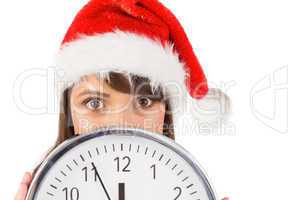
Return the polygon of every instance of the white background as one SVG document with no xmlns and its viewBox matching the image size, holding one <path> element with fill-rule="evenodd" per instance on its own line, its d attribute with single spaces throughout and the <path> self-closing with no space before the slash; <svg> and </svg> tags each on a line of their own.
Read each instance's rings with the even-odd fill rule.
<svg viewBox="0 0 300 200">
<path fill-rule="evenodd" d="M 233 113 L 230 121 L 235 130 L 230 132 L 225 127 L 219 135 L 193 136 L 178 136 L 177 141 L 194 155 L 203 165 L 220 197 L 229 196 L 232 200 L 269 199 L 275 200 L 290 199 L 299 199 L 300 140 L 297 122 L 299 107 L 298 100 L 300 40 L 299 20 L 300 16 L 298 1 L 284 0 L 277 1 L 259 0 L 232 0 L 222 1 L 164 0 L 165 5 L 169 7 L 177 16 L 186 30 L 209 80 L 216 86 L 232 85 L 227 91 L 233 102 Z M 68 1 L 56 0 L 47 1 L 28 0 L 24 1 L 2 1 L 0 8 L 1 35 L 0 40 L 1 112 L 0 167 L 0 199 L 12 199 L 24 172 L 30 170 L 43 154 L 53 143 L 56 137 L 58 119 L 56 113 L 31 114 L 19 107 L 14 98 L 14 82 L 24 72 L 35 68 L 44 69 L 50 66 L 64 34 L 76 13 L 87 0 Z M 43 77 L 36 77 L 24 83 L 21 95 L 25 103 L 33 107 L 45 107 L 52 93 L 47 95 L 47 85 Z"/>
</svg>

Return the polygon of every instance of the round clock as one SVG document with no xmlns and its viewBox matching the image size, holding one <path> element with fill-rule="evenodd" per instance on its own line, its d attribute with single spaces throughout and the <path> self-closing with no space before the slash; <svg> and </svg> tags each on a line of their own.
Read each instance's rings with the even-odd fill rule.
<svg viewBox="0 0 300 200">
<path fill-rule="evenodd" d="M 63 143 L 50 154 L 40 167 L 30 187 L 26 200 L 140 200 L 216 200 L 214 192 L 206 176 L 196 161 L 187 151 L 170 139 L 161 135 L 143 130 L 133 129 L 116 129 L 99 130 L 93 133 L 78 136 Z"/>
</svg>

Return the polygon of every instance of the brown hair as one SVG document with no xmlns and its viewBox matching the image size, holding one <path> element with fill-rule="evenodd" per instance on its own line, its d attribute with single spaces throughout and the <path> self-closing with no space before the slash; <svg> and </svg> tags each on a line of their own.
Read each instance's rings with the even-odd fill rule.
<svg viewBox="0 0 300 200">
<path fill-rule="evenodd" d="M 105 80 L 112 88 L 124 93 L 128 93 L 132 91 L 131 89 L 138 90 L 139 94 L 147 95 L 147 94 L 156 96 L 158 101 L 165 101 L 166 110 L 164 120 L 163 134 L 171 139 L 175 139 L 173 125 L 173 121 L 170 104 L 168 99 L 166 99 L 162 89 L 159 85 L 157 88 L 153 89 L 153 86 L 148 78 L 138 76 L 130 74 L 127 76 L 122 73 L 116 72 L 109 72 Z M 54 148 L 66 140 L 70 138 L 75 136 L 75 134 L 71 116 L 70 99 L 70 95 L 73 87 L 68 87 L 70 88 L 65 89 L 62 96 L 60 103 L 59 124 L 59 130 L 57 139 L 55 143 Z"/>
<path fill-rule="evenodd" d="M 134 75 L 126 76 L 124 74 L 120 73 L 113 72 L 109 72 L 106 78 L 107 83 L 113 88 L 119 91 L 126 93 L 130 92 L 130 88 L 139 89 L 139 94 L 147 95 L 147 94 L 156 96 L 158 101 L 164 101 L 166 108 L 164 121 L 163 134 L 171 139 L 175 139 L 174 131 L 173 126 L 173 121 L 171 109 L 169 101 L 163 94 L 161 86 L 157 88 L 158 89 L 153 90 L 153 85 L 151 85 L 150 80 L 146 78 Z M 62 97 L 60 102 L 59 125 L 58 135 L 55 144 L 48 152 L 45 156 L 46 157 L 61 143 L 68 139 L 76 136 L 74 130 L 71 114 L 70 101 L 70 95 L 72 90 L 72 86 L 63 91 Z M 32 176 L 36 176 L 35 175 L 41 164 L 40 162 L 33 171 Z"/>
</svg>

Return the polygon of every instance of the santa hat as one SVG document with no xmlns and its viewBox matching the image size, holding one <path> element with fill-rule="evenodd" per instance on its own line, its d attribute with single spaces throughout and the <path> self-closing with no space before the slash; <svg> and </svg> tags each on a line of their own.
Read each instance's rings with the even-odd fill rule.
<svg viewBox="0 0 300 200">
<path fill-rule="evenodd" d="M 108 69 L 120 71 L 124 71 L 149 78 L 152 81 L 160 84 L 165 87 L 170 99 L 175 124 L 182 120 L 182 117 L 190 116 L 194 123 L 207 123 L 212 124 L 217 122 L 227 116 L 230 104 L 229 99 L 224 93 L 217 89 L 212 89 L 208 88 L 207 81 L 204 72 L 183 29 L 179 22 L 169 9 L 164 6 L 157 0 L 91 0 L 78 13 L 66 34 L 59 52 L 57 58 L 56 64 L 58 71 L 63 71 L 63 76 L 60 74 L 58 81 L 66 83 L 64 87 L 79 80 L 81 76 L 95 73 Z"/>
</svg>

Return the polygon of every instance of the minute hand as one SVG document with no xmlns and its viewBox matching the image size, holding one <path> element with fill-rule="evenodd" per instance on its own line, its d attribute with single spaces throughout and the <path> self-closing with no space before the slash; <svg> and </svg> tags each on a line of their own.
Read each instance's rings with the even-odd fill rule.
<svg viewBox="0 0 300 200">
<path fill-rule="evenodd" d="M 91 165 L 92 163 L 93 168 L 95 171 L 95 173 L 97 177 L 100 181 L 102 187 L 108 199 L 108 200 L 112 200 L 111 199 L 103 182 L 96 167 L 94 163 L 92 161 Z"/>
</svg>

